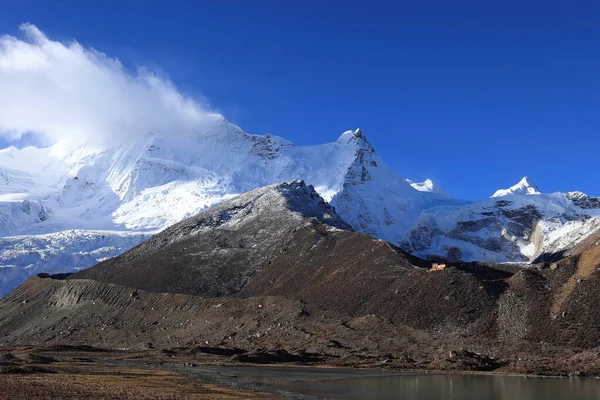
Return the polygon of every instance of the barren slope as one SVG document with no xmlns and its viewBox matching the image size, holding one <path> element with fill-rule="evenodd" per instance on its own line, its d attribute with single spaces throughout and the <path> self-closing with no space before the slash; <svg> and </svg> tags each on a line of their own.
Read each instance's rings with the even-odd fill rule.
<svg viewBox="0 0 600 400">
<path fill-rule="evenodd" d="M 90 345 L 112 348 L 177 348 L 187 354 L 218 354 L 243 362 L 319 362 L 342 365 L 388 365 L 401 368 L 466 369 L 548 373 L 600 373 L 596 352 L 600 345 L 598 301 L 598 234 L 593 235 L 563 259 L 531 266 L 482 264 L 454 264 L 441 271 L 429 272 L 426 262 L 410 256 L 388 243 L 352 231 L 311 188 L 298 181 L 254 190 L 176 225 L 126 253 L 77 274 L 58 279 L 45 276 L 32 278 L 0 302 L 0 345 Z"/>
</svg>

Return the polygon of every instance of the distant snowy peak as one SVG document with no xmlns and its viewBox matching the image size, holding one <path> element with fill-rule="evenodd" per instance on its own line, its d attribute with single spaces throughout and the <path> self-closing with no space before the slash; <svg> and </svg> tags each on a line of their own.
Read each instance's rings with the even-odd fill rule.
<svg viewBox="0 0 600 400">
<path fill-rule="evenodd" d="M 368 152 L 374 152 L 374 148 L 372 146 L 368 141 L 366 137 L 360 128 L 353 130 L 348 130 L 340 135 L 336 142 L 344 144 L 348 144 L 354 146 L 358 152 L 361 150 Z"/>
<path fill-rule="evenodd" d="M 409 179 L 405 180 L 415 189 L 421 192 L 427 192 L 440 194 L 444 197 L 450 197 L 440 186 L 434 183 L 431 179 L 427 179 L 422 182 L 415 182 Z"/>
<path fill-rule="evenodd" d="M 491 197 L 500 197 L 508 195 L 538 195 L 542 193 L 538 188 L 528 177 L 523 177 L 520 182 L 513 186 L 507 189 L 501 189 L 495 192 Z"/>
<path fill-rule="evenodd" d="M 366 138 L 364 134 L 360 128 L 358 128 L 354 130 L 348 130 L 344 132 L 339 136 L 338 140 L 356 138 L 360 140 L 366 141 Z"/>
<path fill-rule="evenodd" d="M 361 178 L 359 183 L 365 183 L 365 181 L 370 180 L 370 172 L 384 163 L 377 154 L 374 148 L 368 141 L 365 135 L 359 127 L 358 129 L 345 131 L 338 139 L 337 142 L 346 145 L 354 146 L 355 151 L 353 167 L 359 167 Z M 413 188 L 408 191 L 416 190 L 415 194 L 419 192 L 440 195 L 435 197 L 440 197 L 451 198 L 439 185 L 434 183 L 430 178 L 422 182 L 415 182 L 409 179 L 402 179 Z M 348 178 L 353 178 L 352 169 L 352 165 L 345 177 L 348 183 Z M 394 172 L 394 178 L 402 178 Z M 386 164 L 385 168 L 389 168 Z"/>
</svg>

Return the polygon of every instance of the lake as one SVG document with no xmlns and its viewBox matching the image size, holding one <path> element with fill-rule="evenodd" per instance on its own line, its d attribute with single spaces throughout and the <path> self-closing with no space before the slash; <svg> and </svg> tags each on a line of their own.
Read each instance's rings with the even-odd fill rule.
<svg viewBox="0 0 600 400">
<path fill-rule="evenodd" d="M 521 376 L 394 372 L 375 371 L 339 368 L 269 367 L 228 367 L 200 366 L 205 374 L 219 374 L 221 378 L 228 377 L 245 387 L 287 393 L 294 397 L 299 394 L 316 398 L 357 400 L 355 399 L 452 400 L 600 400 L 600 380 L 596 379 L 527 377 Z"/>
<path fill-rule="evenodd" d="M 316 382 L 308 384 L 285 385 L 291 391 L 323 398 L 344 399 L 379 399 L 428 400 L 432 399 L 443 400 L 474 400 L 478 399 L 495 400 L 596 400 L 600 399 L 600 380 L 588 379 L 532 378 L 513 376 L 470 375 L 451 374 L 408 375 L 350 379 Z"/>
</svg>

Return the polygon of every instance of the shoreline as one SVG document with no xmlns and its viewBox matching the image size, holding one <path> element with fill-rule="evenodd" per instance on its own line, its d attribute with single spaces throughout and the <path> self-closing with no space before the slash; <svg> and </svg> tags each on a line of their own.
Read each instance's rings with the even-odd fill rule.
<svg viewBox="0 0 600 400">
<path fill-rule="evenodd" d="M 121 358 L 132 361 L 143 357 L 149 362 L 182 363 L 194 363 L 199 366 L 203 365 L 207 366 L 239 368 L 249 367 L 254 368 L 265 368 L 274 367 L 278 368 L 315 369 L 332 369 L 362 371 L 370 371 L 376 373 L 393 375 L 428 374 L 454 374 L 538 378 L 583 379 L 600 379 L 600 375 L 583 375 L 554 373 L 542 374 L 531 374 L 503 370 L 503 367 L 490 371 L 483 370 L 451 369 L 432 369 L 404 368 L 391 365 L 384 367 L 380 367 L 371 364 L 365 365 L 353 364 L 355 365 L 337 364 L 324 362 L 318 363 L 288 362 L 257 363 L 233 361 L 224 356 L 203 354 L 194 356 L 178 353 L 172 353 L 168 350 L 164 353 L 160 353 L 163 349 L 157 349 L 152 351 L 142 350 L 96 348 L 81 346 L 60 346 L 62 350 L 53 350 L 54 345 L 47 348 L 34 345 L 30 346 L 0 346 L 0 354 L 15 351 L 25 351 L 45 356 L 54 356 L 62 358 L 69 358 L 73 355 L 84 355 L 99 359 L 106 358 Z"/>
<path fill-rule="evenodd" d="M 24 399 L 32 396 L 28 390 L 41 390 L 50 384 L 56 396 L 69 398 L 60 385 L 60 381 L 77 382 L 95 387 L 101 387 L 100 391 L 120 390 L 125 392 L 134 387 L 146 387 L 150 380 L 159 392 L 171 393 L 176 397 L 163 398 L 260 399 L 292 398 L 297 399 L 317 399 L 321 397 L 303 393 L 303 388 L 310 387 L 310 391 L 317 391 L 324 387 L 345 387 L 342 381 L 352 385 L 352 381 L 387 378 L 400 377 L 443 376 L 478 376 L 535 379 L 572 379 L 593 381 L 599 377 L 587 377 L 552 375 L 532 375 L 499 371 L 429 370 L 388 368 L 303 364 L 258 364 L 233 362 L 215 357 L 190 357 L 173 355 L 157 352 L 140 352 L 120 350 L 77 350 L 73 349 L 60 351 L 35 347 L 21 347 L 15 348 L 1 347 L 0 352 L 0 383 L 23 381 L 20 387 L 4 393 L 9 398 Z M 123 383 L 123 376 L 130 377 Z"/>
</svg>

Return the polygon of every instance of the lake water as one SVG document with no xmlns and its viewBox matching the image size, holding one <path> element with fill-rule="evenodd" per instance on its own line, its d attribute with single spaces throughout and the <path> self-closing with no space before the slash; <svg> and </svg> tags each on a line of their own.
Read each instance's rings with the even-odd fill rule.
<svg viewBox="0 0 600 400">
<path fill-rule="evenodd" d="M 364 399 L 441 400 L 600 400 L 600 379 L 545 378 L 517 376 L 396 372 L 340 368 L 287 367 L 273 366 L 256 367 L 246 366 L 200 366 L 193 369 L 205 376 L 229 380 L 238 384 L 245 388 L 292 394 L 291 398 L 298 398 L 298 394 L 324 399 L 346 399 L 351 400 Z"/>
<path fill-rule="evenodd" d="M 323 398 L 340 399 L 360 399 L 445 400 L 572 400 L 600 400 L 600 380 L 592 379 L 531 378 L 523 377 L 479 375 L 442 374 L 428 374 L 426 375 L 408 375 L 347 379 L 329 381 L 288 383 L 284 385 L 290 391 Z"/>
</svg>

